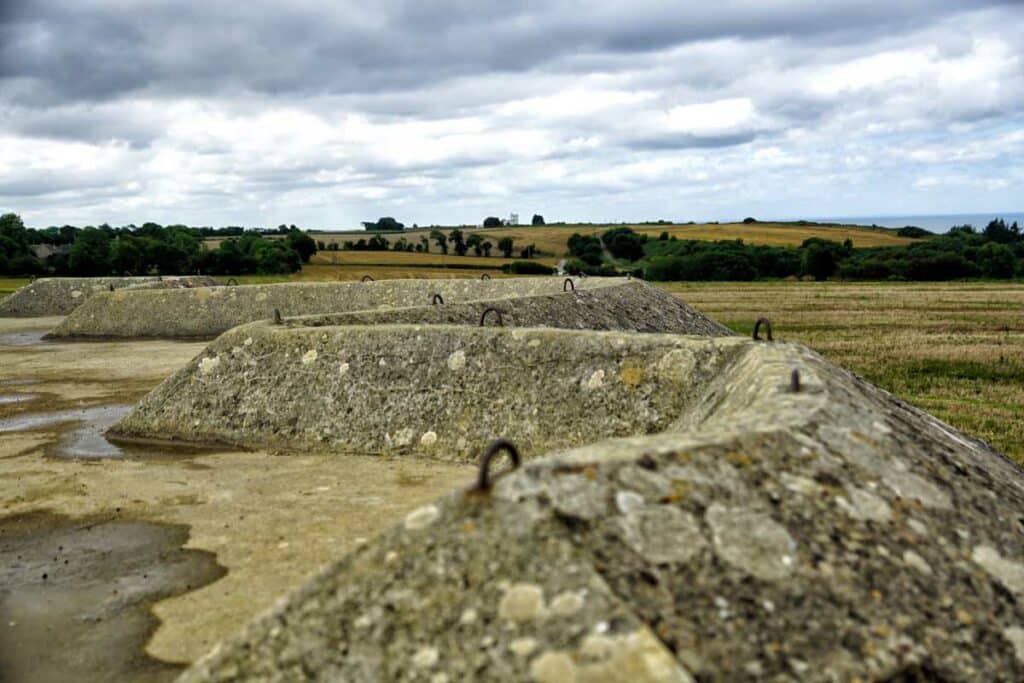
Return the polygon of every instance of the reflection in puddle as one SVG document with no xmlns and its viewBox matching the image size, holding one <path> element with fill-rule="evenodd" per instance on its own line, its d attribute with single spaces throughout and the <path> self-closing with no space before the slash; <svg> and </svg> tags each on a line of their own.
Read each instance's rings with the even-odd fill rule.
<svg viewBox="0 0 1024 683">
<path fill-rule="evenodd" d="M 0 405 L 7 405 L 30 401 L 39 398 L 40 394 L 26 393 L 13 393 L 9 394 L 0 394 Z"/>
<path fill-rule="evenodd" d="M 0 420 L 0 433 L 28 431 L 74 422 L 82 423 L 77 427 L 63 435 L 53 451 L 57 457 L 81 458 L 105 458 L 124 456 L 123 450 L 108 441 L 103 435 L 105 431 L 131 410 L 131 405 L 115 405 L 57 411 L 47 413 L 27 414 Z"/>
<path fill-rule="evenodd" d="M 30 330 L 0 335 L 0 345 L 19 347 L 48 344 L 53 342 L 43 339 L 49 330 Z"/>
<path fill-rule="evenodd" d="M 190 444 L 138 442 L 127 440 L 117 446 L 106 438 L 105 432 L 123 417 L 133 408 L 129 405 L 107 405 L 95 407 L 38 413 L 23 414 L 0 420 L 0 434 L 41 430 L 76 423 L 72 428 L 61 431 L 59 439 L 46 450 L 51 457 L 79 459 L 142 458 L 147 460 L 198 456 L 222 451 L 224 447 Z M 189 466 L 198 469 L 206 469 L 205 465 L 193 463 Z"/>
</svg>

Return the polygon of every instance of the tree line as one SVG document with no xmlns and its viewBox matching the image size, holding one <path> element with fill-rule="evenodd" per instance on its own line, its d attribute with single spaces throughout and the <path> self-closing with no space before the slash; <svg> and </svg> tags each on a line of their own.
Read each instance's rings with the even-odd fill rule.
<svg viewBox="0 0 1024 683">
<path fill-rule="evenodd" d="M 211 274 L 235 275 L 248 273 L 275 274 L 295 272 L 317 251 L 316 241 L 294 226 L 281 226 L 275 231 L 252 232 L 239 228 L 230 228 L 222 234 L 230 235 L 214 249 L 203 248 L 203 237 L 219 233 L 210 228 L 194 228 L 181 225 L 162 226 L 154 223 L 116 228 L 105 225 L 80 228 L 73 226 L 52 227 L 41 230 L 26 228 L 18 215 L 11 213 L 0 216 L 0 275 L 67 275 L 71 276 Z M 264 233 L 280 234 L 280 239 L 269 239 Z"/>
<path fill-rule="evenodd" d="M 493 250 L 505 258 L 511 258 L 517 252 L 514 238 L 506 236 L 493 242 L 484 235 L 473 233 L 467 236 L 461 229 L 455 228 L 446 233 L 439 229 L 434 229 L 427 235 L 421 235 L 418 240 L 414 241 L 402 236 L 392 241 L 380 234 L 356 240 L 345 240 L 338 248 L 337 243 L 319 245 L 321 250 L 388 251 L 400 251 L 420 253 L 431 253 L 431 247 L 435 246 L 438 253 L 446 255 L 451 251 L 460 256 L 467 256 L 471 250 L 474 256 L 490 257 Z M 528 259 L 536 257 L 538 252 L 535 244 L 529 244 L 517 250 L 519 257 Z"/>
<path fill-rule="evenodd" d="M 405 230 L 405 224 L 396 220 L 394 217 L 387 216 L 379 218 L 377 221 L 363 221 L 362 224 L 365 230 L 370 231 L 384 231 L 395 232 Z M 493 216 L 488 216 L 483 220 L 482 225 L 485 228 L 491 228 L 500 227 L 507 224 L 501 218 Z M 536 226 L 546 225 L 543 216 L 538 214 L 533 214 L 531 221 L 531 225 Z M 417 225 L 413 224 L 412 229 L 418 229 Z"/>
<path fill-rule="evenodd" d="M 657 240 L 626 227 L 614 228 L 598 235 L 573 234 L 568 241 L 569 252 L 574 257 L 566 266 L 571 273 L 613 274 L 624 270 L 649 280 L 738 281 L 765 278 L 805 277 L 823 280 L 833 277 L 855 280 L 925 280 L 930 281 L 976 278 L 1008 279 L 1024 274 L 1024 237 L 1018 225 L 995 219 L 980 231 L 969 225 L 953 227 L 947 234 L 935 235 L 919 228 L 907 229 L 903 236 L 918 238 L 913 243 L 902 246 L 856 248 L 850 239 L 840 242 L 815 237 L 805 240 L 800 247 L 777 247 L 747 244 L 740 240 L 707 241 L 679 240 L 664 231 Z"/>
</svg>

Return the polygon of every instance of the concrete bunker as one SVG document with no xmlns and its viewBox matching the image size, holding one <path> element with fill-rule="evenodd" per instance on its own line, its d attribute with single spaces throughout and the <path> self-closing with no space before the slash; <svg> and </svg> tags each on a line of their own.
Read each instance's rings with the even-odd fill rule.
<svg viewBox="0 0 1024 683">
<path fill-rule="evenodd" d="M 652 329 L 641 319 L 661 309 L 676 318 L 676 326 L 662 331 L 687 331 L 704 334 L 727 334 L 728 330 L 688 307 L 677 299 L 643 283 L 619 278 L 590 278 L 573 280 L 571 289 L 563 278 L 510 278 L 487 280 L 394 280 L 361 283 L 293 283 L 192 290 L 114 292 L 95 297 L 69 317 L 51 333 L 55 337 L 213 337 L 241 324 L 269 318 L 275 308 L 285 317 L 333 314 L 360 311 L 386 311 L 398 308 L 429 306 L 438 295 L 446 306 L 478 301 L 504 302 L 519 298 L 561 295 L 567 300 L 575 292 L 602 297 L 604 307 L 612 306 L 616 300 L 634 307 L 632 318 L 640 329 Z M 595 306 L 591 318 L 596 319 L 601 306 Z M 439 305 L 436 315 L 446 315 Z M 557 324 L 556 317 L 546 324 Z"/>
<path fill-rule="evenodd" d="M 204 276 L 126 276 L 121 277 L 72 278 L 68 277 L 44 278 L 37 279 L 0 301 L 0 317 L 35 317 L 67 315 L 96 295 L 112 291 L 130 289 L 172 289 L 216 286 L 217 282 L 212 277 Z"/>
</svg>

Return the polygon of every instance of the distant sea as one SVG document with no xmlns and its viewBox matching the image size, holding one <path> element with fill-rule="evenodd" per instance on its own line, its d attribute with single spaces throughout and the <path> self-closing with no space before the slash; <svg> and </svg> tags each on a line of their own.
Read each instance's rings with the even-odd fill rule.
<svg viewBox="0 0 1024 683">
<path fill-rule="evenodd" d="M 834 217 L 818 217 L 805 219 L 820 222 L 828 222 L 897 228 L 908 226 L 915 226 L 939 233 L 947 232 L 951 227 L 968 224 L 979 230 L 984 228 L 992 219 L 1001 218 L 1011 225 L 1015 220 L 1020 226 L 1024 227 L 1024 213 L 1018 212 L 994 212 L 979 214 L 921 215 L 891 216 L 856 216 Z"/>
</svg>

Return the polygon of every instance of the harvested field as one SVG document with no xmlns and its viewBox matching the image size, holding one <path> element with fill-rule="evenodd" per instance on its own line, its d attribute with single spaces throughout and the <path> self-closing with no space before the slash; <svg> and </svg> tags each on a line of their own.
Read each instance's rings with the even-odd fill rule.
<svg viewBox="0 0 1024 683">
<path fill-rule="evenodd" d="M 749 333 L 758 315 L 772 319 L 777 337 L 805 344 L 905 400 L 928 411 L 969 434 L 989 441 L 996 449 L 1024 463 L 1024 287 L 1018 283 L 862 283 L 763 282 L 757 283 L 666 283 L 662 286 L 705 314 L 741 333 Z"/>
<path fill-rule="evenodd" d="M 894 231 L 861 226 L 834 226 L 800 225 L 788 223 L 681 224 L 661 225 L 630 224 L 626 226 L 656 239 L 663 231 L 682 240 L 699 240 L 706 241 L 743 239 L 746 243 L 776 246 L 799 246 L 806 239 L 816 237 L 841 242 L 848 238 L 858 247 L 895 246 L 908 244 L 914 240 L 897 236 Z M 520 226 L 496 228 L 462 228 L 465 235 L 479 233 L 494 244 L 503 237 L 514 238 L 517 251 L 529 244 L 535 244 L 539 251 L 548 256 L 560 256 L 566 254 L 568 238 L 575 232 L 583 234 L 596 234 L 621 225 L 583 225 Z M 366 238 L 374 233 L 320 233 L 311 235 L 320 242 L 341 244 L 346 241 Z M 391 242 L 404 236 L 410 242 L 417 243 L 421 237 L 429 235 L 430 229 L 420 229 L 384 235 Z M 442 257 L 438 252 L 417 256 L 437 258 Z M 431 242 L 432 253 L 438 251 L 436 245 Z M 461 260 L 471 257 L 448 257 Z M 451 229 L 445 228 L 443 232 L 448 233 Z M 374 252 L 353 252 L 359 254 Z"/>
</svg>

